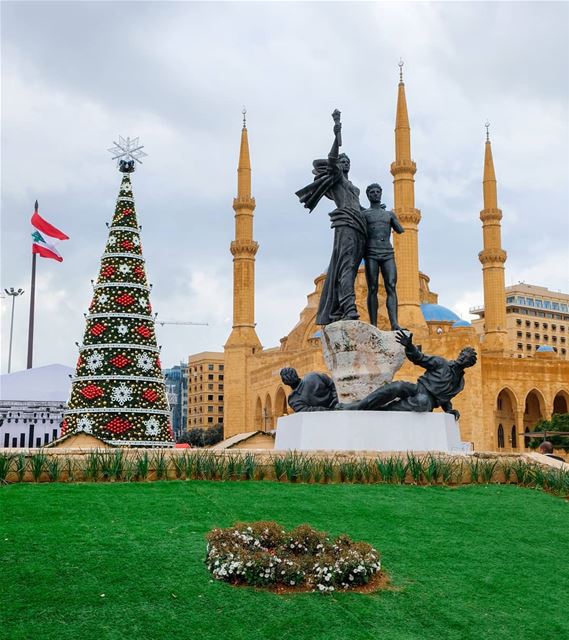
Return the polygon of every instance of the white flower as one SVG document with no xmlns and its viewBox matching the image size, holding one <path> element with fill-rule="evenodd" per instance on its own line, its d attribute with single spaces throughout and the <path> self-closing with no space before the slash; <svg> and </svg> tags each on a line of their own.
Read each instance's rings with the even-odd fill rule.
<svg viewBox="0 0 569 640">
<path fill-rule="evenodd" d="M 111 399 L 116 402 L 121 406 L 132 399 L 132 389 L 125 384 L 126 383 L 122 383 L 118 386 L 113 388 L 111 395 Z"/>
<path fill-rule="evenodd" d="M 98 302 L 102 304 L 105 304 L 108 300 L 109 299 L 108 295 L 103 293 L 99 297 Z"/>
<path fill-rule="evenodd" d="M 131 271 L 131 267 L 129 265 L 125 264 L 121 264 L 119 267 L 119 271 L 124 274 L 126 274 L 130 272 Z"/>
<path fill-rule="evenodd" d="M 147 305 L 147 298 L 144 296 L 140 296 L 138 300 L 140 305 L 143 307 L 146 307 Z"/>
<path fill-rule="evenodd" d="M 83 416 L 78 419 L 77 424 L 77 432 L 84 432 L 89 434 L 92 433 L 92 422 L 87 416 Z"/>
<path fill-rule="evenodd" d="M 153 368 L 154 362 L 150 356 L 146 353 L 142 353 L 137 356 L 137 363 L 138 367 L 144 371 L 147 371 Z"/>
<path fill-rule="evenodd" d="M 117 331 L 119 335 L 125 335 L 127 332 L 128 334 L 128 326 L 124 324 L 120 324 L 117 328 Z"/>
<path fill-rule="evenodd" d="M 86 366 L 89 371 L 93 372 L 102 367 L 104 362 L 104 358 L 103 354 L 97 351 L 92 352 L 86 359 Z"/>
<path fill-rule="evenodd" d="M 160 430 L 160 426 L 159 422 L 156 418 L 152 417 L 144 422 L 146 435 L 151 436 L 155 436 L 159 435 Z M 217 560 L 216 563 L 217 565 Z"/>
<path fill-rule="evenodd" d="M 116 244 L 117 239 L 116 237 L 111 235 L 108 239 L 108 244 L 112 245 Z"/>
</svg>

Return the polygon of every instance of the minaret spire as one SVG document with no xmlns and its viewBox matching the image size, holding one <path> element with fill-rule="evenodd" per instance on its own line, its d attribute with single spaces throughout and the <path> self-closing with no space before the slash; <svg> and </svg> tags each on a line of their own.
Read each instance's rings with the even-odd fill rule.
<svg viewBox="0 0 569 640">
<path fill-rule="evenodd" d="M 251 168 L 246 120 L 246 111 L 244 107 L 237 178 L 237 196 L 232 204 L 235 214 L 235 239 L 231 242 L 230 249 L 233 256 L 233 320 L 232 331 L 225 345 L 225 414 L 224 433 L 225 437 L 247 431 L 251 424 L 252 409 L 249 405 L 247 390 L 247 358 L 262 347 L 255 329 L 254 306 L 255 288 L 255 258 L 259 245 L 253 238 L 253 226 L 255 201 L 251 193 Z"/>
<path fill-rule="evenodd" d="M 484 207 L 480 214 L 483 227 L 483 249 L 479 254 L 479 258 L 482 265 L 484 294 L 484 340 L 481 348 L 487 353 L 503 354 L 507 347 L 506 308 L 505 303 L 505 269 L 504 265 L 507 255 L 501 245 L 501 227 L 502 211 L 498 208 L 497 195 L 497 187 L 489 131 L 490 122 L 486 122 L 486 135 L 483 176 L 483 199 Z"/>
<path fill-rule="evenodd" d="M 416 164 L 411 158 L 410 129 L 406 98 L 402 72 L 404 62 L 400 60 L 398 64 L 400 70 L 395 129 L 395 160 L 391 166 L 391 172 L 394 178 L 394 210 L 405 230 L 403 234 L 394 236 L 394 245 L 398 274 L 398 319 L 401 326 L 414 329 L 427 327 L 420 307 L 420 292 L 418 257 L 418 225 L 421 219 L 421 212 L 415 208 L 414 189 L 414 175 L 416 171 Z"/>
</svg>

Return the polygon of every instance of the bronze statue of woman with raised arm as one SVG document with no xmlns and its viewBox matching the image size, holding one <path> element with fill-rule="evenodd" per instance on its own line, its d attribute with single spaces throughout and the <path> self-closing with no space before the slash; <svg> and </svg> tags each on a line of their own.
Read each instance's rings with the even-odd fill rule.
<svg viewBox="0 0 569 640">
<path fill-rule="evenodd" d="M 356 306 L 354 285 L 358 270 L 364 255 L 366 239 L 366 221 L 362 214 L 362 210 L 359 199 L 360 190 L 349 180 L 350 161 L 348 155 L 338 152 L 342 143 L 341 132 L 340 112 L 336 109 L 332 115 L 334 122 L 334 141 L 327 159 L 318 159 L 313 162 L 314 182 L 296 192 L 301 202 L 311 213 L 323 196 L 335 201 L 336 209 L 329 213 L 334 234 L 333 249 L 316 317 L 316 324 L 326 325 L 339 320 L 355 320 L 359 318 Z"/>
</svg>

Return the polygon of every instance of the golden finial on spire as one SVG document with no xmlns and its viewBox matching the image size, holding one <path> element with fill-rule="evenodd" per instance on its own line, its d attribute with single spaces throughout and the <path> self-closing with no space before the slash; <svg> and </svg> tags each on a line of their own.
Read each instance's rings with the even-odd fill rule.
<svg viewBox="0 0 569 640">
<path fill-rule="evenodd" d="M 403 70 L 404 62 L 402 58 L 400 56 L 400 62 L 399 60 L 398 64 L 400 71 L 400 81 L 402 84 L 403 80 Z"/>
<path fill-rule="evenodd" d="M 242 110 L 243 120 L 243 127 L 245 130 L 246 126 L 246 118 L 247 110 L 245 106 L 244 105 Z"/>
<path fill-rule="evenodd" d="M 484 126 L 485 126 L 486 130 L 486 141 L 488 142 L 490 141 L 489 136 L 489 132 L 490 122 L 487 120 Z"/>
</svg>

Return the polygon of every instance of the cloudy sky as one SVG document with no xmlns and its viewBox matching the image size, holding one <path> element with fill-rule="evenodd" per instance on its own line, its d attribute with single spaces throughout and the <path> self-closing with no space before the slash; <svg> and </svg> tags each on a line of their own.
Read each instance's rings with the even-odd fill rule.
<svg viewBox="0 0 569 640">
<path fill-rule="evenodd" d="M 293 192 L 310 181 L 311 159 L 326 154 L 332 141 L 330 112 L 337 106 L 342 112 L 344 149 L 352 159 L 351 180 L 360 187 L 380 180 L 388 206 L 393 205 L 389 166 L 394 157 L 393 131 L 400 55 L 403 61 L 412 133 L 412 154 L 417 164 L 416 201 L 424 216 L 420 226 L 420 269 L 428 274 L 441 303 L 468 317 L 468 308 L 482 301 L 481 271 L 477 256 L 481 246 L 481 181 L 485 121 L 489 118 L 503 220 L 503 244 L 508 253 L 506 284 L 522 281 L 568 291 L 569 269 L 569 4 L 564 2 L 318 3 L 234 2 L 19 2 L 2 2 L 2 256 L 1 287 L 23 287 L 27 292 L 17 301 L 12 371 L 25 367 L 30 267 L 30 216 L 37 197 L 42 215 L 72 238 L 60 246 L 66 261 L 38 260 L 35 364 L 74 364 L 91 294 L 90 279 L 96 277 L 121 177 L 106 150 L 119 135 L 140 137 L 149 156 L 132 178 L 155 310 L 163 320 L 207 322 L 209 327 L 165 326 L 158 331 L 165 365 L 171 365 L 200 350 L 220 350 L 231 328 L 232 265 L 230 251 L 242 105 L 247 106 L 255 201 L 255 236 L 261 246 L 256 262 L 258 332 L 264 346 L 274 346 L 294 325 L 317 276 L 328 264 L 332 239 L 325 201 L 310 216 L 298 203 Z M 0 299 L 2 323 L 2 372 L 6 371 L 10 299 Z"/>
</svg>

